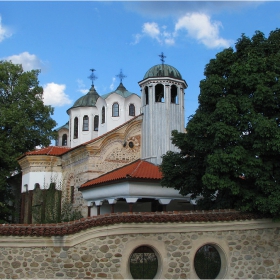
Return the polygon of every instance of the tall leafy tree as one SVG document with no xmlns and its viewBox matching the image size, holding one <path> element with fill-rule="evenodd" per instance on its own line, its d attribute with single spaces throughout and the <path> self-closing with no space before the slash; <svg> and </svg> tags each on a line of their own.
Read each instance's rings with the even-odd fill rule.
<svg viewBox="0 0 280 280">
<path fill-rule="evenodd" d="M 280 84 L 280 30 L 276 29 L 266 38 L 263 33 L 258 31 L 250 38 L 243 34 L 236 42 L 235 49 L 231 48 L 226 49 L 216 55 L 205 67 L 205 79 L 200 82 L 199 106 L 195 113 L 190 118 L 186 128 L 187 133 L 173 132 L 173 143 L 181 149 L 180 153 L 169 152 L 163 156 L 163 161 L 161 167 L 164 177 L 162 181 L 163 186 L 172 187 L 179 190 L 182 195 L 193 194 L 193 197 L 200 197 L 198 204 L 205 209 L 218 208 L 234 208 L 246 211 L 253 211 L 258 213 L 271 214 L 274 218 L 280 217 Z"/>
<path fill-rule="evenodd" d="M 7 221 L 12 210 L 8 201 L 11 199 L 9 191 L 9 185 L 7 179 L 20 170 L 17 162 L 17 158 L 24 153 L 33 149 L 37 146 L 47 146 L 55 136 L 53 129 L 57 123 L 50 117 L 53 113 L 53 108 L 49 106 L 44 105 L 43 100 L 43 90 L 39 83 L 38 78 L 39 70 L 23 71 L 22 66 L 13 64 L 7 61 L 0 61 L 0 222 Z"/>
</svg>

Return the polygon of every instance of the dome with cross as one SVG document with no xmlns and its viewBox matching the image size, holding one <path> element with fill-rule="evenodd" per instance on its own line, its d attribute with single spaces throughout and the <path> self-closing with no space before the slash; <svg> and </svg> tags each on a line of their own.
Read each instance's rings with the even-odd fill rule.
<svg viewBox="0 0 280 280">
<path fill-rule="evenodd" d="M 177 79 L 182 79 L 182 77 L 179 71 L 174 67 L 167 64 L 159 64 L 150 68 L 145 74 L 143 79 L 145 79 L 155 77 L 169 77 Z"/>
</svg>

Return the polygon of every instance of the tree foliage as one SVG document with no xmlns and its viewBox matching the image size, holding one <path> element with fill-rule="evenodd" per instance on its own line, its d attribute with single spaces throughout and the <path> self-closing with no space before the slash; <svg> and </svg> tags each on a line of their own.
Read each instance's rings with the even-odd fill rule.
<svg viewBox="0 0 280 280">
<path fill-rule="evenodd" d="M 161 168 L 164 175 L 161 185 L 178 189 L 182 195 L 192 194 L 196 197 L 201 196 L 199 203 L 204 209 L 219 208 L 234 208 L 246 211 L 253 211 L 259 213 L 270 214 L 275 217 L 280 217 L 280 85 L 279 81 L 280 73 L 280 30 L 276 29 L 266 38 L 263 33 L 258 31 L 250 38 L 243 34 L 236 42 L 235 49 L 229 48 L 217 54 L 215 59 L 211 59 L 204 69 L 205 79 L 200 82 L 199 106 L 195 113 L 190 118 L 186 128 L 187 133 L 173 132 L 173 143 L 181 149 L 180 153 L 169 152 L 163 156 L 163 162 Z"/>
<path fill-rule="evenodd" d="M 39 83 L 38 78 L 39 70 L 35 70 L 24 72 L 21 65 L 16 65 L 6 61 L 0 61 L 0 221 L 7 221 L 10 211 L 7 202 L 10 198 L 8 191 L 7 180 L 10 176 L 20 170 L 16 159 L 24 153 L 33 149 L 37 146 L 47 146 L 55 136 L 53 129 L 57 123 L 50 117 L 53 113 L 53 108 L 49 106 L 44 105 L 43 100 L 43 90 Z"/>
</svg>

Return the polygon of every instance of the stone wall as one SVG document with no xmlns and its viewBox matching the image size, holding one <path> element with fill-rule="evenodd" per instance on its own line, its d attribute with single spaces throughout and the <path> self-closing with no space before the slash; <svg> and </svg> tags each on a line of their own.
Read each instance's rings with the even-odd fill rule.
<svg viewBox="0 0 280 280">
<path fill-rule="evenodd" d="M 197 278 L 193 262 L 195 254 L 200 247 L 206 244 L 210 244 L 216 248 L 220 254 L 222 265 L 218 278 L 242 279 L 247 278 L 259 279 L 268 278 L 280 279 L 280 237 L 279 233 L 280 225 L 266 218 L 232 211 L 223 211 L 219 212 L 172 212 L 150 213 L 127 213 L 106 215 L 98 217 L 92 217 L 70 223 L 53 225 L 11 225 L 0 225 L 0 278 L 18 279 L 27 278 L 64 278 L 95 278 L 120 279 L 131 278 L 129 267 L 129 258 L 134 249 L 142 245 L 150 246 L 157 256 L 159 264 L 156 278 L 178 279 Z"/>
</svg>

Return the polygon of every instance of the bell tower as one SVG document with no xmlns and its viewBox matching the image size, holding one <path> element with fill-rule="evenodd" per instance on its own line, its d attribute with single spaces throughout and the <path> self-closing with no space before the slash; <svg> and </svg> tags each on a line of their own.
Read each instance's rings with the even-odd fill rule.
<svg viewBox="0 0 280 280">
<path fill-rule="evenodd" d="M 142 102 L 143 123 L 142 124 L 142 145 L 141 158 L 154 164 L 161 164 L 161 156 L 168 151 L 179 151 L 171 142 L 171 134 L 172 130 L 178 130 L 179 132 L 183 132 L 185 128 L 184 101 L 184 91 L 187 87 L 186 81 L 182 79 L 180 72 L 172 66 L 164 64 L 164 57 L 163 53 L 160 55 L 162 63 L 151 67 L 146 73 L 143 80 L 138 83 L 141 88 L 142 94 L 141 98 Z"/>
</svg>

